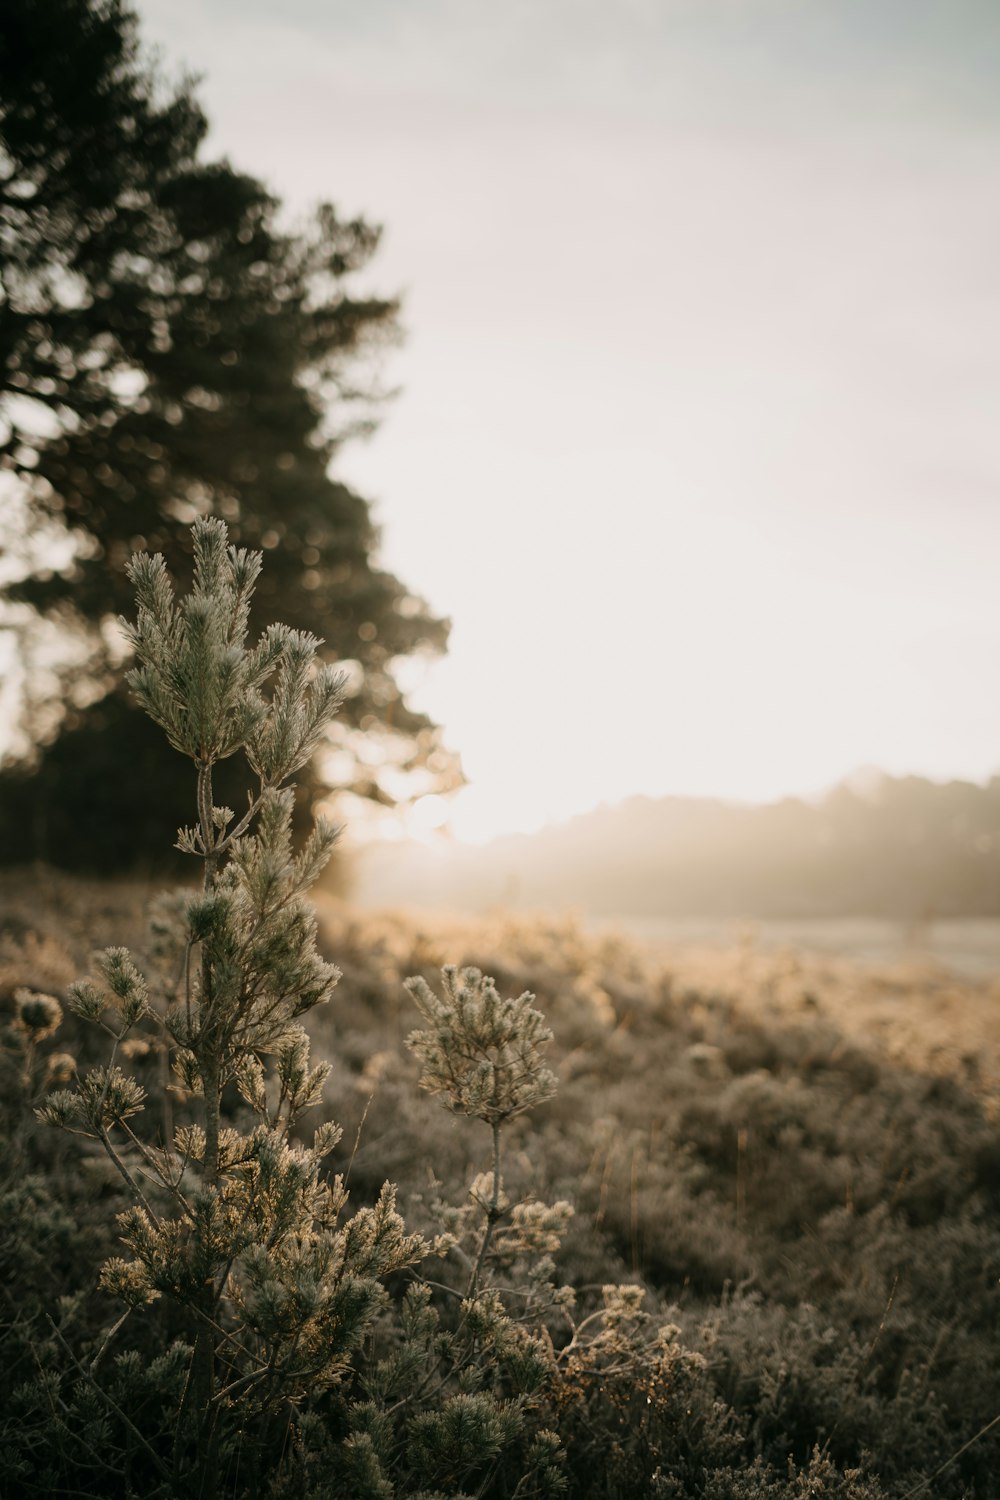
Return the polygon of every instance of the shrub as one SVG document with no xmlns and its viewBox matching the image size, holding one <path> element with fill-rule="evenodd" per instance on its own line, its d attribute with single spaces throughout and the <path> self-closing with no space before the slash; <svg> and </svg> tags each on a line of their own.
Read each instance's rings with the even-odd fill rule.
<svg viewBox="0 0 1000 1500">
<path fill-rule="evenodd" d="M 455 1110 L 490 1125 L 492 1169 L 475 1177 L 464 1206 L 434 1209 L 444 1227 L 432 1249 L 463 1266 L 464 1286 L 442 1282 L 443 1312 L 431 1305 L 431 1285 L 414 1281 L 388 1317 L 391 1278 L 426 1259 L 432 1245 L 406 1230 L 388 1181 L 373 1204 L 349 1210 L 345 1178 L 323 1171 L 341 1131 L 326 1119 L 304 1140 L 301 1119 L 319 1104 L 330 1067 L 313 1064 L 301 1017 L 328 1000 L 340 973 L 317 952 L 315 916 L 303 897 L 329 855 L 336 832 L 322 820 L 297 854 L 291 846 L 292 774 L 308 760 L 341 699 L 342 679 L 330 668 L 314 666 L 315 639 L 276 625 L 249 647 L 246 628 L 260 557 L 229 547 L 222 522 L 194 525 L 194 588 L 178 602 L 160 557 L 134 557 L 137 619 L 124 625 L 138 659 L 128 680 L 146 710 L 196 769 L 196 821 L 178 833 L 178 848 L 201 861 L 201 888 L 160 904 L 155 914 L 155 964 L 144 971 L 124 946 L 100 952 L 92 975 L 67 987 L 70 1012 L 107 1034 L 108 1056 L 47 1097 L 37 1114 L 101 1152 L 120 1179 L 128 1205 L 118 1216 L 121 1253 L 104 1261 L 99 1285 L 126 1307 L 83 1358 L 66 1317 L 52 1331 L 70 1361 L 61 1369 L 48 1346 L 43 1377 L 17 1393 L 18 1423 L 7 1470 L 24 1489 L 88 1470 L 105 1492 L 194 1490 L 203 1495 L 284 1490 L 375 1495 L 484 1484 L 517 1447 L 524 1451 L 518 1492 L 542 1495 L 560 1490 L 559 1442 L 530 1418 L 531 1401 L 556 1368 L 544 1317 L 570 1299 L 548 1274 L 569 1206 L 507 1201 L 500 1165 L 503 1125 L 553 1094 L 556 1081 L 541 1059 L 549 1035 L 528 994 L 507 1002 L 479 971 L 445 968 L 442 1000 L 418 977 L 409 986 L 428 1025 L 409 1039 L 424 1065 L 423 1084 Z M 39 1046 L 58 1029 L 62 1009 L 54 997 L 17 989 L 8 1040 L 26 1097 L 33 1086 Z M 213 801 L 213 768 L 241 750 L 258 782 L 241 816 Z M 156 1053 L 169 1062 L 176 1080 L 156 1097 L 158 1126 L 143 1127 L 150 1091 L 131 1064 Z M 126 1331 L 166 1305 L 153 1358 L 126 1348 Z M 516 1317 L 492 1278 L 498 1266 L 515 1283 Z M 309 1412 L 326 1413 L 319 1437 Z M 327 1478 L 316 1471 L 317 1442 Z"/>
<path fill-rule="evenodd" d="M 297 851 L 291 838 L 292 777 L 338 703 L 337 674 L 314 667 L 312 639 L 274 626 L 248 647 L 245 616 L 260 560 L 229 548 L 224 526 L 196 526 L 194 590 L 180 602 L 157 559 L 136 558 L 135 691 L 194 769 L 196 818 L 177 841 L 201 865 L 201 885 L 154 903 L 149 941 L 103 948 L 86 979 L 69 983 L 67 950 L 134 924 L 125 900 L 60 887 L 58 921 L 36 915 L 0 947 L 4 1143 L 0 1157 L 1 1491 L 15 1495 L 210 1495 L 294 1500 L 661 1496 L 661 1500 L 898 1500 L 912 1490 L 969 1500 L 995 1497 L 996 1282 L 1000 1253 L 995 1217 L 996 1128 L 963 1090 L 882 1065 L 826 1025 L 753 1021 L 719 996 L 687 993 L 617 941 L 590 942 L 570 923 L 511 924 L 441 936 L 349 918 L 336 942 L 353 1005 L 336 1031 L 322 1017 L 337 981 L 305 894 L 333 843 L 323 823 Z M 212 766 L 242 751 L 257 781 L 242 815 L 213 804 Z M 345 1162 L 322 1093 L 332 1081 L 352 1152 Z M 405 973 L 422 1024 L 413 1032 L 400 1001 Z M 309 1060 L 318 1041 L 334 1043 L 331 1064 Z M 553 1037 L 527 983 L 557 1024 Z M 37 1130 L 33 1110 L 65 1133 Z"/>
</svg>

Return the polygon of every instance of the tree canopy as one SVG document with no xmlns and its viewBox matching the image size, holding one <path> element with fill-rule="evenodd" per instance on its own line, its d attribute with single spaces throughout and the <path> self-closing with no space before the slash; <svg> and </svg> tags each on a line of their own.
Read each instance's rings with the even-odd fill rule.
<svg viewBox="0 0 1000 1500">
<path fill-rule="evenodd" d="M 124 564 L 134 550 L 156 549 L 183 575 L 186 524 L 202 513 L 224 516 L 235 544 L 263 548 L 269 561 L 256 605 L 258 621 L 278 615 L 324 639 L 328 652 L 355 665 L 337 742 L 348 785 L 364 795 L 391 802 L 404 780 L 385 771 L 416 773 L 419 790 L 442 789 L 460 774 L 432 723 L 406 706 L 394 666 L 399 658 L 444 648 L 448 626 L 398 579 L 376 565 L 377 532 L 366 500 L 331 475 L 331 463 L 344 439 L 371 423 L 376 399 L 374 358 L 398 332 L 397 301 L 372 295 L 358 283 L 378 244 L 379 230 L 323 205 L 302 230 L 286 228 L 278 201 L 254 178 L 201 153 L 207 124 L 189 80 L 170 87 L 142 54 L 135 16 L 117 0 L 8 0 L 0 17 L 0 466 L 0 501 L 8 517 L 5 624 L 17 630 L 29 683 L 22 728 L 30 781 L 16 772 L 20 852 L 63 856 L 78 811 L 67 771 L 88 786 L 88 816 L 101 817 L 86 756 L 107 760 L 109 737 L 134 737 L 137 767 L 149 751 L 141 718 L 119 695 L 120 642 L 107 623 L 129 603 Z M 77 644 L 71 666 L 53 666 L 52 630 Z M 134 815 L 148 802 L 148 781 L 131 789 Z M 130 789 L 115 777 L 117 817 Z M 24 817 L 24 797 L 45 803 Z"/>
</svg>

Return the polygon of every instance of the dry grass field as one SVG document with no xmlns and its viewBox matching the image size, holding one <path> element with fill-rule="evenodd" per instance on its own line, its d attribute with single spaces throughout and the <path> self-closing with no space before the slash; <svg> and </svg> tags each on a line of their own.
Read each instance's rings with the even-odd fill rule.
<svg viewBox="0 0 1000 1500">
<path fill-rule="evenodd" d="M 531 989 L 553 1029 L 557 1097 L 512 1125 L 505 1181 L 514 1197 L 571 1201 L 575 1211 L 555 1261 L 585 1307 L 607 1282 L 635 1282 L 687 1361 L 683 1397 L 668 1383 L 639 1411 L 609 1377 L 555 1409 L 573 1495 L 696 1497 L 700 1500 L 898 1500 L 917 1494 L 942 1500 L 993 1500 L 1000 1494 L 998 1288 L 1000 1273 L 1000 980 L 960 975 L 922 960 L 881 967 L 763 945 L 750 934 L 727 948 L 689 941 L 668 947 L 612 933 L 586 934 L 573 920 L 499 914 L 477 921 L 358 911 L 323 895 L 317 904 L 324 953 L 344 971 L 332 1001 L 310 1019 L 315 1055 L 333 1062 L 323 1108 L 345 1127 L 336 1170 L 349 1170 L 352 1201 L 372 1201 L 386 1177 L 397 1184 L 407 1224 L 428 1233 L 434 1200 L 460 1201 L 471 1176 L 489 1164 L 485 1127 L 454 1120 L 417 1089 L 417 1067 L 404 1042 L 419 1019 L 401 983 L 411 973 L 434 979 L 442 963 L 474 964 L 495 977 L 503 995 Z M 0 876 L 0 1007 L 19 985 L 60 996 L 101 945 L 124 942 L 142 958 L 150 888 L 135 882 L 98 883 L 24 869 Z M 58 1251 L 6 1303 L 9 1401 L 31 1376 L 30 1329 L 58 1296 L 90 1297 L 100 1257 L 114 1252 L 113 1200 L 93 1219 L 111 1188 L 101 1167 L 50 1148 L 22 1119 L 4 1190 L 16 1197 L 17 1161 L 32 1160 L 54 1203 L 69 1204 Z M 24 1411 L 0 1425 L 0 1442 L 28 1474 L 20 1433 L 33 1431 Z M 26 1254 L 15 1216 L 8 1218 L 0 1259 L 13 1276 Z M 71 1016 L 52 1044 L 88 1062 L 87 1041 Z"/>
</svg>

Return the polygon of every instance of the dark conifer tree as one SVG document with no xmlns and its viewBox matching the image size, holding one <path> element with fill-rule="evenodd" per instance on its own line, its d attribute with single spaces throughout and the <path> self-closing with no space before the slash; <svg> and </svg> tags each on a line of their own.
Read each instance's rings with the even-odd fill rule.
<svg viewBox="0 0 1000 1500">
<path fill-rule="evenodd" d="M 137 774 L 114 784 L 115 822 L 149 820 L 149 777 L 160 783 L 164 827 L 174 815 L 171 765 L 119 690 L 109 618 L 128 607 L 123 561 L 137 548 L 155 549 L 183 575 L 188 522 L 198 513 L 223 515 L 237 544 L 264 548 L 269 563 L 257 602 L 258 620 L 280 617 L 325 639 L 328 653 L 360 665 L 339 732 L 355 791 L 389 801 L 363 748 L 390 737 L 393 763 L 424 772 L 423 787 L 440 789 L 458 774 L 432 723 L 406 706 L 391 666 L 394 658 L 444 649 L 447 625 L 372 559 L 378 537 L 366 501 L 328 472 L 340 442 L 372 420 L 372 357 L 396 332 L 397 305 L 357 287 L 378 242 L 378 230 L 323 206 L 301 233 L 281 227 L 278 202 L 254 178 L 199 154 L 207 125 L 188 82 L 169 90 L 141 54 L 135 17 L 117 0 L 9 0 L 0 13 L 0 456 L 8 549 L 7 624 L 17 628 L 28 664 L 43 622 L 73 636 L 81 649 L 53 690 L 29 693 L 24 722 L 28 766 L 7 771 L 0 815 L 7 858 L 32 854 L 73 863 L 76 846 L 115 863 L 114 841 L 73 837 L 81 813 L 107 827 L 96 774 L 113 738 Z"/>
</svg>

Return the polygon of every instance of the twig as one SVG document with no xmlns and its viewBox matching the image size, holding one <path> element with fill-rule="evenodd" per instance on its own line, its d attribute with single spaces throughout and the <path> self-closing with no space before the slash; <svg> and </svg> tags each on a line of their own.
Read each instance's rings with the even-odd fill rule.
<svg viewBox="0 0 1000 1500">
<path fill-rule="evenodd" d="M 492 1123 L 493 1143 L 493 1180 L 491 1201 L 487 1213 L 487 1223 L 479 1253 L 470 1281 L 468 1295 L 474 1295 L 492 1238 L 496 1223 L 501 1215 L 499 1204 L 501 1179 L 500 1175 L 501 1159 L 501 1127 L 498 1121 Z"/>
<path fill-rule="evenodd" d="M 361 1136 L 374 1095 L 374 1090 L 369 1096 L 365 1104 L 363 1112 L 358 1125 L 355 1139 L 351 1154 L 343 1180 L 344 1187 L 347 1187 L 354 1161 L 360 1145 Z"/>
<path fill-rule="evenodd" d="M 134 1196 L 148 1215 L 155 1228 L 159 1229 L 159 1220 L 139 1186 L 110 1142 L 106 1128 L 101 1124 L 98 1137 L 106 1152 Z"/>
<path fill-rule="evenodd" d="M 100 1348 L 89 1366 L 89 1374 L 93 1377 L 112 1340 L 133 1312 L 134 1308 L 130 1306 L 125 1311 L 112 1326 L 106 1335 Z"/>
<path fill-rule="evenodd" d="M 1000 1423 L 1000 1412 L 954 1453 L 928 1477 L 922 1480 L 913 1488 L 909 1490 L 902 1496 L 900 1500 L 910 1500 L 924 1490 L 970 1448 L 993 1428 Z"/>
<path fill-rule="evenodd" d="M 79 1361 L 54 1320 L 49 1315 L 48 1320 L 54 1332 L 80 1374 L 89 1382 L 116 1414 L 147 1454 L 162 1477 L 168 1480 L 170 1472 L 162 1460 L 140 1431 L 108 1392 L 98 1383 L 96 1379 Z"/>
</svg>

